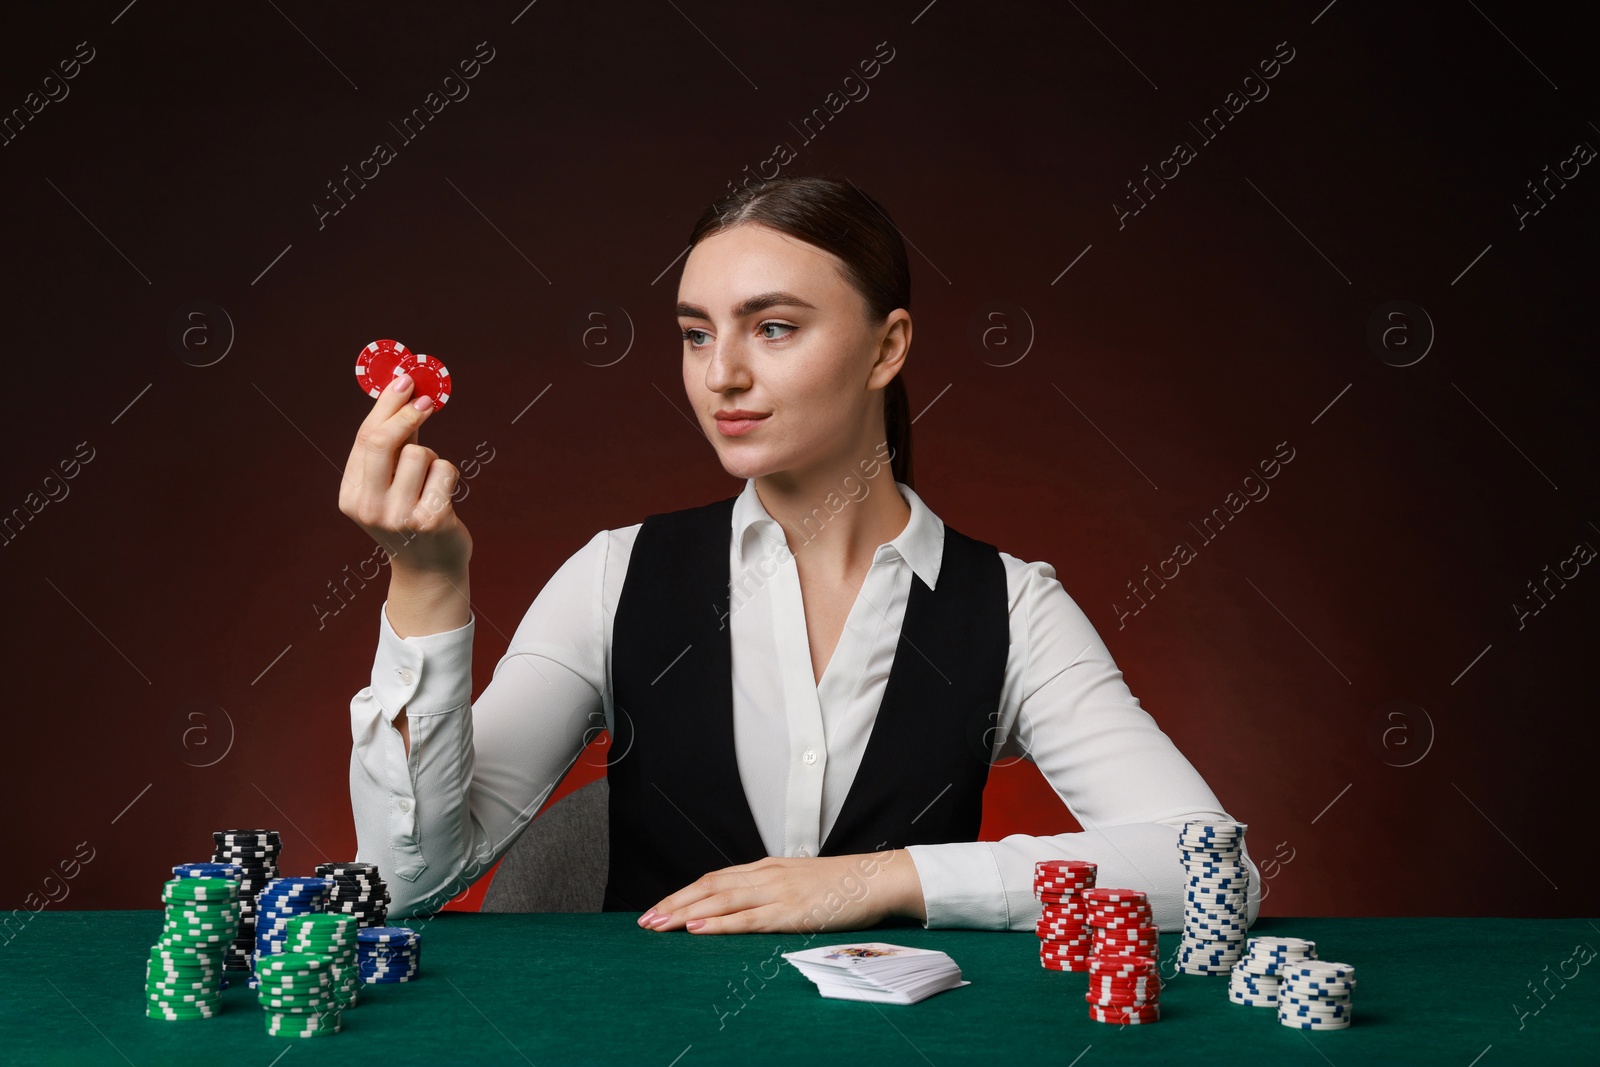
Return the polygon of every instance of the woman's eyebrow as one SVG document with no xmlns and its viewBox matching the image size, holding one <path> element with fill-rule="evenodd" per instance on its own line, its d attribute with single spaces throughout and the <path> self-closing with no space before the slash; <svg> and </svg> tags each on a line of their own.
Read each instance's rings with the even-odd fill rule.
<svg viewBox="0 0 1600 1067">
<path fill-rule="evenodd" d="M 788 305 L 814 309 L 814 305 L 794 294 L 782 291 L 773 291 L 749 297 L 732 308 L 731 315 L 736 320 L 777 305 Z M 697 305 L 681 302 L 676 305 L 676 316 L 706 319 L 710 318 L 705 309 Z"/>
</svg>

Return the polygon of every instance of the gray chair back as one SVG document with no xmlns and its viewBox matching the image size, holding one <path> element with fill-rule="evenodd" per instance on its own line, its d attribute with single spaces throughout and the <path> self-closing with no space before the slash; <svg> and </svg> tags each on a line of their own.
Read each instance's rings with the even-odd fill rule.
<svg viewBox="0 0 1600 1067">
<path fill-rule="evenodd" d="M 481 908 L 485 912 L 601 912 L 609 862 L 608 781 L 603 777 L 567 795 L 533 819 L 503 857 L 493 877 Z"/>
</svg>

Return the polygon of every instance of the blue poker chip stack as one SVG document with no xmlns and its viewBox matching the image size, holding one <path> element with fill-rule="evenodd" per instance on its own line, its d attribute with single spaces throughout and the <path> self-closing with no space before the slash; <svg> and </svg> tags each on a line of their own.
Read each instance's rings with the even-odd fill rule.
<svg viewBox="0 0 1600 1067">
<path fill-rule="evenodd" d="M 1242 857 L 1246 824 L 1189 822 L 1180 829 L 1178 845 L 1188 877 L 1184 895 L 1184 926 L 1178 961 L 1179 970 L 1189 975 L 1228 975 L 1243 952 L 1248 926 L 1248 870 Z"/>
<path fill-rule="evenodd" d="M 176 865 L 171 869 L 175 878 L 218 878 L 230 880 L 238 887 L 241 881 L 241 870 L 236 864 L 203 861 Z M 222 973 L 219 988 L 227 988 L 229 984 L 225 973 Z M 227 950 L 228 955 L 233 954 L 233 946 L 231 942 Z"/>
<path fill-rule="evenodd" d="M 296 916 L 323 912 L 332 886 L 330 879 L 323 877 L 282 877 L 269 882 L 257 898 L 255 965 L 258 970 L 261 959 L 285 951 L 288 921 Z M 248 985 L 253 989 L 258 988 L 259 984 L 254 969 Z"/>
<path fill-rule="evenodd" d="M 1305 1030 L 1335 1030 L 1348 1028 L 1351 1022 L 1351 994 L 1355 984 L 1354 969 L 1350 965 L 1312 959 L 1287 965 L 1282 970 L 1277 1006 L 1279 1022 L 1285 1026 Z"/>
<path fill-rule="evenodd" d="M 237 864 L 218 862 L 202 862 L 175 865 L 172 869 L 174 876 L 179 878 L 198 877 L 214 877 L 227 878 L 237 882 L 241 879 L 241 870 Z"/>
<path fill-rule="evenodd" d="M 358 930 L 358 970 L 362 981 L 367 984 L 387 984 L 413 981 L 420 975 L 421 934 L 407 927 L 382 926 Z"/>
<path fill-rule="evenodd" d="M 1277 1007 L 1282 973 L 1288 966 L 1316 959 L 1316 946 L 1313 941 L 1289 937 L 1255 937 L 1249 939 L 1245 956 L 1234 965 L 1230 977 L 1229 993 L 1232 1003 L 1260 1007 Z"/>
</svg>

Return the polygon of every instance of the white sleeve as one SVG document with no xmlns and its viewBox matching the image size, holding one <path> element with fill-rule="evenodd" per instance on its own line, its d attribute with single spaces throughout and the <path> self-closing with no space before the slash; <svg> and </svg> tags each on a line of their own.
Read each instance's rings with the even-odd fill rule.
<svg viewBox="0 0 1600 1067">
<path fill-rule="evenodd" d="M 1167 932 L 1181 927 L 1186 876 L 1176 842 L 1179 826 L 1189 820 L 1232 821 L 1206 782 L 1133 696 L 1097 632 L 1045 563 L 1022 563 L 1002 553 L 1010 574 L 1012 654 L 1003 691 L 996 761 L 1024 758 L 1036 764 L 1083 831 L 1046 836 L 1012 835 L 995 842 L 965 842 L 911 846 L 908 850 L 920 876 L 929 926 L 1031 931 L 1041 912 L 1032 890 L 1034 861 L 1053 858 L 1083 859 L 1097 863 L 1097 885 L 1146 891 L 1158 926 Z M 1246 854 L 1250 870 L 1249 917 L 1253 923 L 1259 911 L 1259 875 Z"/>
<path fill-rule="evenodd" d="M 370 683 L 351 700 L 352 751 L 349 775 L 359 861 L 377 863 L 389 886 L 392 918 L 432 913 L 466 889 L 501 858 L 562 779 L 589 739 L 603 727 L 608 687 L 602 593 L 611 531 L 601 531 L 557 570 L 531 604 L 478 699 L 471 703 L 471 651 L 478 614 L 459 630 L 400 639 L 381 610 L 379 641 Z M 404 708 L 411 738 L 409 757 L 393 719 Z"/>
</svg>

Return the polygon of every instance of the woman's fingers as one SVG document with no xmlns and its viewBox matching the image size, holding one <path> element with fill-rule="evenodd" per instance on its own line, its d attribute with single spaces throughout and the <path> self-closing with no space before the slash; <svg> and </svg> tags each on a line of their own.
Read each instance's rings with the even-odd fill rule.
<svg viewBox="0 0 1600 1067">
<path fill-rule="evenodd" d="M 419 427 L 436 408 L 432 397 L 416 397 L 417 387 L 409 374 L 399 374 L 378 394 L 360 426 L 340 483 L 339 508 L 387 552 L 393 565 L 392 576 L 403 570 L 423 574 L 464 575 L 472 550 L 471 536 L 452 506 L 460 475 L 455 467 L 418 442 Z"/>
<path fill-rule="evenodd" d="M 391 485 L 401 449 L 414 438 L 420 425 L 432 411 L 431 401 L 426 406 L 428 410 L 418 410 L 414 403 L 407 402 L 412 396 L 411 380 L 408 375 L 400 375 L 393 381 L 403 387 L 397 393 L 392 386 L 381 394 L 358 433 L 357 447 L 362 453 L 359 462 L 361 471 L 360 502 L 368 514 L 378 511 Z"/>
<path fill-rule="evenodd" d="M 347 462 L 346 471 L 347 477 L 360 475 L 364 470 L 365 447 L 368 435 L 379 427 L 409 401 L 411 380 L 406 375 L 403 383 L 399 375 L 391 381 L 391 385 L 380 392 L 360 425 Z M 392 388 L 396 384 L 402 384 L 405 388 L 398 390 Z"/>
<path fill-rule="evenodd" d="M 664 899 L 638 919 L 641 926 L 658 931 L 684 929 L 697 933 L 816 930 L 842 931 L 872 926 L 892 914 L 927 920 L 919 875 L 903 850 L 891 850 L 883 853 L 829 857 L 769 858 L 756 863 L 717 870 Z"/>
<path fill-rule="evenodd" d="M 657 930 L 674 930 L 684 928 L 686 923 L 715 916 L 725 916 L 776 903 L 775 895 L 770 888 L 760 885 L 743 884 L 714 890 L 700 897 L 693 902 L 673 910 L 660 925 L 652 924 L 651 928 Z"/>
<path fill-rule="evenodd" d="M 414 510 L 416 528 L 425 530 L 434 528 L 447 508 L 452 511 L 453 492 L 459 480 L 459 470 L 448 461 L 434 457 L 429 466 L 426 480 Z"/>
<path fill-rule="evenodd" d="M 713 871 L 659 902 L 639 919 L 639 924 L 653 929 L 675 929 L 682 926 L 684 910 L 718 894 L 756 886 L 761 879 L 752 876 L 758 865 L 751 864 Z M 661 925 L 670 921 L 672 925 Z"/>
<path fill-rule="evenodd" d="M 788 906 L 779 902 L 735 912 L 689 920 L 684 927 L 688 932 L 698 934 L 725 934 L 759 932 L 791 931 L 801 929 L 790 917 Z"/>
<path fill-rule="evenodd" d="M 416 526 L 414 515 L 432 466 L 438 458 L 433 450 L 419 444 L 406 443 L 401 446 L 391 485 L 385 495 L 383 524 L 396 529 Z"/>
</svg>

